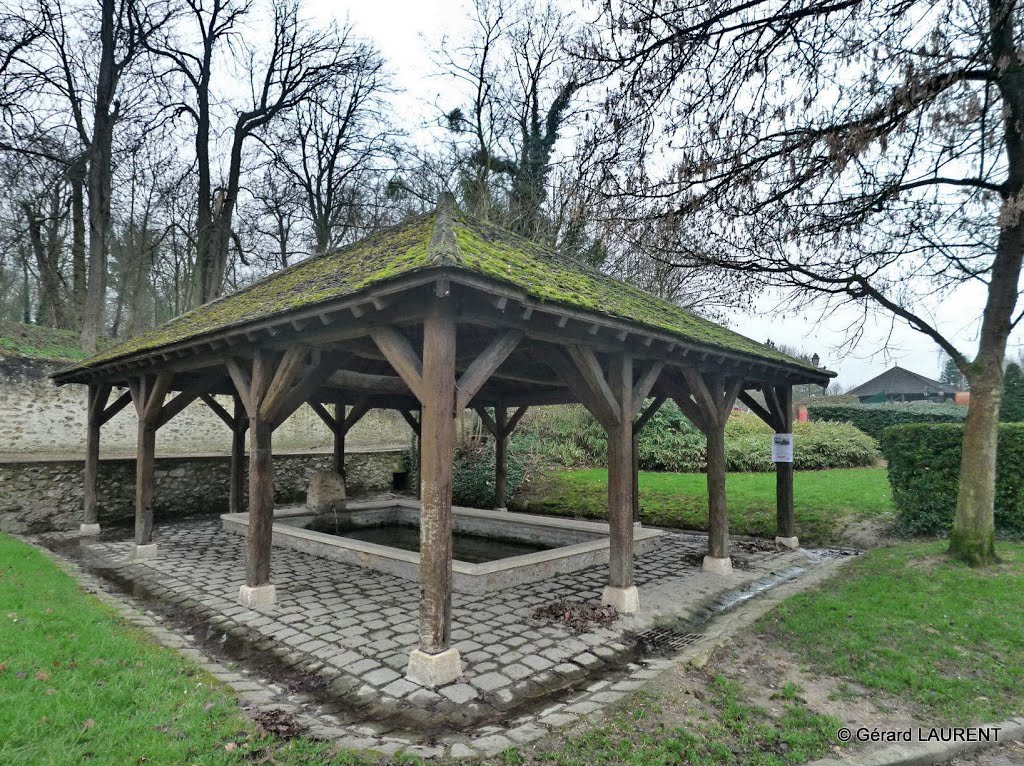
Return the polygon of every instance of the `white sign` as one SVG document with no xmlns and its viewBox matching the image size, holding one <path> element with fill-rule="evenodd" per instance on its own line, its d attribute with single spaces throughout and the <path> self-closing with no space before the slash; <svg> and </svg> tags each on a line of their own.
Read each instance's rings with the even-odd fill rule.
<svg viewBox="0 0 1024 766">
<path fill-rule="evenodd" d="M 772 461 L 778 463 L 793 463 L 793 437 L 792 433 L 774 433 L 772 443 Z"/>
</svg>

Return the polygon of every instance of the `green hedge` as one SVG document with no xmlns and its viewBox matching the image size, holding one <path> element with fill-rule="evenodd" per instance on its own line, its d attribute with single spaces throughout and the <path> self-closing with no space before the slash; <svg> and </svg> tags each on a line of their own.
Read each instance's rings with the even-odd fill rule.
<svg viewBox="0 0 1024 766">
<path fill-rule="evenodd" d="M 918 402 L 911 403 L 859 404 L 832 404 L 825 402 L 812 402 L 807 405 L 810 421 L 849 422 L 862 431 L 880 440 L 883 431 L 888 427 L 912 423 L 962 423 L 966 417 L 967 408 L 959 405 Z"/>
<path fill-rule="evenodd" d="M 912 424 L 892 427 L 884 430 L 881 441 L 882 451 L 888 462 L 888 473 L 897 512 L 897 527 L 906 534 L 948 534 L 954 519 L 959 479 L 963 426 L 954 424 Z M 999 428 L 995 509 L 995 525 L 999 533 L 1016 535 L 1024 534 L 1024 424 L 1002 424 Z"/>
<path fill-rule="evenodd" d="M 603 430 L 581 406 L 542 407 L 525 423 L 513 442 L 521 438 L 531 438 L 535 454 L 567 467 L 602 467 L 607 463 L 606 440 Z M 706 470 L 706 439 L 682 414 L 674 403 L 667 402 L 641 432 L 638 446 L 640 470 L 694 473 Z M 846 423 L 808 423 L 795 423 L 795 467 L 801 470 L 874 466 L 880 457 L 875 440 Z M 726 429 L 726 452 L 727 470 L 741 472 L 775 470 L 771 458 L 771 429 L 752 414 L 734 414 L 728 421 Z"/>
</svg>

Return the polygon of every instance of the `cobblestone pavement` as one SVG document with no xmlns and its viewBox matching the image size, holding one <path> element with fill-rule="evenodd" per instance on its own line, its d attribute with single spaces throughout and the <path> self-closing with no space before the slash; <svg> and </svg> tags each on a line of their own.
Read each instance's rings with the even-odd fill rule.
<svg viewBox="0 0 1024 766">
<path fill-rule="evenodd" d="M 633 636 L 657 624 L 675 623 L 691 631 L 714 613 L 765 586 L 801 575 L 824 563 L 822 558 L 800 551 L 775 552 L 762 546 L 733 542 L 734 575 L 723 577 L 703 572 L 700 565 L 707 539 L 696 535 L 666 534 L 656 549 L 636 559 L 636 579 L 641 595 L 642 612 L 578 635 L 560 623 L 544 623 L 531 618 L 536 607 L 556 599 L 598 599 L 608 576 L 606 565 L 485 595 L 453 594 L 452 639 L 462 655 L 466 672 L 457 682 L 431 691 L 404 679 L 409 652 L 416 647 L 419 598 L 416 582 L 275 547 L 271 568 L 279 603 L 251 610 L 238 604 L 238 590 L 244 579 L 244 539 L 222 531 L 219 520 L 205 519 L 165 524 L 158 529 L 159 558 L 131 564 L 132 542 L 106 539 L 82 540 L 75 557 L 100 574 L 131 585 L 136 595 L 193 616 L 192 633 L 203 623 L 225 639 L 241 639 L 256 652 L 273 654 L 280 666 L 317 679 L 314 691 L 295 694 L 278 681 L 239 677 L 233 685 L 245 706 L 299 706 L 316 715 L 318 735 L 337 739 L 342 746 L 433 756 L 466 757 L 491 754 L 538 739 L 549 731 L 613 704 L 673 663 L 668 658 L 640 658 Z"/>
</svg>

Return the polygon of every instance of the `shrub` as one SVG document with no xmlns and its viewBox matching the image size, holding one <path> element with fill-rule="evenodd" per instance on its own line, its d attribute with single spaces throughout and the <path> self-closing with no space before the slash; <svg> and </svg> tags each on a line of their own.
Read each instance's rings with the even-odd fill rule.
<svg viewBox="0 0 1024 766">
<path fill-rule="evenodd" d="M 952 404 L 943 404 L 922 402 L 873 404 L 833 404 L 822 402 L 812 402 L 808 404 L 809 420 L 818 421 L 848 422 L 876 439 L 880 439 L 883 430 L 888 427 L 910 423 L 962 423 L 966 416 L 966 407 Z"/>
<path fill-rule="evenodd" d="M 493 439 L 465 441 L 456 447 L 453 471 L 453 504 L 463 506 L 489 509 L 495 506 L 495 448 Z M 510 443 L 507 459 L 506 497 L 510 499 L 526 479 L 528 460 L 522 448 L 530 446 L 527 441 L 521 441 L 517 446 Z"/>
<path fill-rule="evenodd" d="M 888 474 L 897 511 L 897 528 L 905 534 L 948 534 L 954 519 L 959 481 L 963 426 L 954 424 L 911 424 L 888 428 L 882 433 L 882 451 L 888 462 Z M 995 507 L 996 530 L 1005 534 L 1024 534 L 1024 424 L 1001 424 L 999 430 Z"/>
<path fill-rule="evenodd" d="M 603 430 L 580 405 L 564 407 L 550 407 L 541 409 L 526 422 L 513 442 L 526 437 L 532 438 L 538 455 L 567 467 L 602 467 L 607 462 L 606 441 Z M 638 445 L 639 464 L 642 470 L 678 472 L 700 472 L 706 470 L 706 439 L 683 415 L 674 403 L 666 402 L 641 433 Z M 846 423 L 795 423 L 796 438 L 795 465 L 799 470 L 872 466 L 880 457 L 875 440 Z M 771 429 L 753 414 L 733 414 L 726 425 L 726 462 L 728 471 L 771 471 L 775 468 L 771 460 Z"/>
<path fill-rule="evenodd" d="M 1019 364 L 1011 363 L 1006 368 L 1003 385 L 1004 389 L 1000 412 L 1000 422 L 1024 422 L 1024 372 Z"/>
</svg>

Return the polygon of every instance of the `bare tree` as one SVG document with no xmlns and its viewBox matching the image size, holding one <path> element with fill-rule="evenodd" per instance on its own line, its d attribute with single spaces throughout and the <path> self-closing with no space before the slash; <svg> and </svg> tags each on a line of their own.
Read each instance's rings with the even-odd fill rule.
<svg viewBox="0 0 1024 766">
<path fill-rule="evenodd" d="M 796 0 L 792 2 L 672 2 L 662 6 L 633 0 L 608 3 L 605 29 L 584 54 L 603 65 L 613 89 L 608 116 L 616 124 L 642 119 L 648 130 L 650 166 L 674 166 L 656 182 L 638 185 L 625 178 L 617 190 L 649 216 L 684 216 L 693 235 L 671 259 L 679 265 L 707 264 L 736 270 L 837 303 L 850 302 L 887 311 L 930 338 L 954 360 L 972 388 L 951 553 L 975 565 L 994 561 L 993 522 L 996 435 L 1006 341 L 1022 317 L 1016 311 L 1022 262 L 1024 162 L 1024 79 L 1020 75 L 1022 12 L 1016 0 L 924 2 L 920 0 Z M 932 321 L 928 306 L 968 282 L 984 284 L 987 293 L 976 350 L 961 351 Z"/>
<path fill-rule="evenodd" d="M 371 45 L 355 39 L 350 29 L 344 28 L 337 41 L 339 59 L 335 79 L 283 117 L 279 127 L 264 141 L 280 174 L 289 179 L 302 197 L 304 215 L 310 227 L 314 255 L 321 255 L 346 241 L 356 232 L 362 231 L 367 208 L 375 199 L 369 192 L 385 169 L 381 163 L 394 153 L 395 130 L 384 99 L 389 90 L 383 59 Z"/>
<path fill-rule="evenodd" d="M 193 118 L 198 181 L 196 249 L 192 303 L 197 304 L 216 298 L 222 291 L 229 258 L 229 248 L 233 238 L 232 221 L 238 201 L 247 143 L 284 114 L 304 103 L 333 81 L 338 71 L 347 65 L 335 26 L 315 30 L 300 16 L 298 3 L 293 0 L 274 0 L 272 33 L 264 51 L 241 42 L 241 23 L 254 7 L 251 2 L 230 0 L 184 0 L 185 13 L 198 43 L 195 47 L 171 33 L 154 37 L 147 41 L 149 49 L 168 63 L 183 96 L 176 110 Z M 244 104 L 237 109 L 230 132 L 226 172 L 216 185 L 212 142 L 215 94 L 210 89 L 214 71 L 219 66 L 228 72 L 233 65 L 242 67 L 250 90 Z"/>
</svg>

